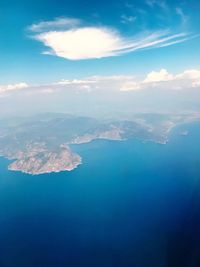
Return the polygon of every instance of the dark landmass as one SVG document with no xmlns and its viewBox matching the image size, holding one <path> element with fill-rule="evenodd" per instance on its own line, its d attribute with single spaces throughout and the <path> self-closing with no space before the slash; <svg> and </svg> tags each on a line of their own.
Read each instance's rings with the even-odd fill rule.
<svg viewBox="0 0 200 267">
<path fill-rule="evenodd" d="M 31 174 L 41 174 L 55 172 L 74 170 L 82 161 L 81 157 L 72 151 L 71 145 L 77 145 L 90 142 L 94 140 L 101 139 L 121 141 L 129 139 L 136 138 L 145 141 L 151 141 L 162 144 L 167 144 L 169 135 L 172 128 L 179 124 L 188 123 L 196 120 L 200 120 L 200 114 L 180 114 L 176 115 L 168 114 L 135 114 L 130 120 L 110 121 L 102 121 L 91 118 L 83 117 L 78 117 L 65 114 L 55 114 L 48 113 L 30 117 L 4 119 L 0 120 L 0 155 L 12 160 L 9 166 L 9 170 L 25 172 Z"/>
</svg>

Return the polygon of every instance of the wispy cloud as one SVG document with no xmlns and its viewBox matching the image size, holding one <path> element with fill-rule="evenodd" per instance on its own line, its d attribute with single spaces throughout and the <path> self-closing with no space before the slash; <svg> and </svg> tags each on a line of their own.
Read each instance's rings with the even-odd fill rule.
<svg viewBox="0 0 200 267">
<path fill-rule="evenodd" d="M 163 0 L 146 0 L 146 4 L 152 8 L 156 6 L 157 6 L 165 10 L 169 9 L 168 8 L 167 3 Z"/>
<path fill-rule="evenodd" d="M 189 18 L 184 12 L 182 8 L 178 7 L 176 9 L 176 13 L 180 18 L 183 25 L 184 25 L 188 22 Z"/>
<path fill-rule="evenodd" d="M 27 28 L 29 30 L 35 32 L 42 32 L 50 30 L 61 30 L 70 28 L 78 26 L 81 22 L 81 20 L 79 19 L 74 18 L 58 17 L 51 21 L 42 21 L 38 23 L 33 24 Z"/>
<path fill-rule="evenodd" d="M 126 37 L 122 35 L 115 29 L 108 27 L 100 26 L 102 27 L 90 26 L 90 27 L 80 24 L 80 20 L 64 18 L 60 19 L 56 19 L 52 21 L 42 22 L 38 24 L 34 24 L 29 27 L 29 30 L 36 33 L 33 36 L 34 39 L 43 43 L 47 47 L 51 49 L 43 52 L 43 54 L 53 55 L 71 60 L 92 59 L 115 56 L 143 49 L 156 48 L 179 43 L 186 41 L 192 37 L 192 35 L 184 32 L 182 33 L 174 34 L 165 30 L 147 34 L 145 33 L 140 33 L 139 35 L 135 36 Z M 62 30 L 55 30 L 55 27 L 59 27 L 62 26 Z M 64 25 L 67 29 L 63 30 Z"/>
<path fill-rule="evenodd" d="M 124 14 L 122 15 L 121 16 L 121 23 L 126 24 L 132 23 L 136 21 L 137 17 L 135 16 L 128 16 Z"/>
</svg>

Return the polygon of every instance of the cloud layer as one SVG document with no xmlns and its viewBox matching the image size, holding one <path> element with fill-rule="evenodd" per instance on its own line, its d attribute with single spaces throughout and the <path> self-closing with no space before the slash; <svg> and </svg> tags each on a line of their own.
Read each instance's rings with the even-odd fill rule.
<svg viewBox="0 0 200 267">
<path fill-rule="evenodd" d="M 80 80 L 62 80 L 54 84 L 66 88 L 73 88 L 77 90 L 84 90 L 91 91 L 102 90 L 127 91 L 149 90 L 153 89 L 178 90 L 189 90 L 193 88 L 200 88 L 200 70 L 190 69 L 192 70 L 186 70 L 182 73 L 176 74 L 169 73 L 166 69 L 162 69 L 158 71 L 152 71 L 143 78 L 142 79 L 132 75 L 105 76 L 95 76 Z"/>
<path fill-rule="evenodd" d="M 94 59 L 112 56 L 116 56 L 127 53 L 143 49 L 157 48 L 172 45 L 183 42 L 193 37 L 189 34 L 184 32 L 174 34 L 165 30 L 153 32 L 148 34 L 140 33 L 140 35 L 127 37 L 123 36 L 115 29 L 104 26 L 85 26 L 83 22 L 78 19 L 68 18 L 57 18 L 52 21 L 45 21 L 29 26 L 29 30 L 34 33 L 33 38 L 43 43 L 49 50 L 43 52 L 43 54 L 50 54 L 70 60 Z"/>
<path fill-rule="evenodd" d="M 23 82 L 14 84 L 4 85 L 0 85 L 0 95 L 11 94 L 9 93 L 21 91 L 25 89 L 26 94 L 36 93 L 49 94 L 62 91 L 69 90 L 75 94 L 78 92 L 85 92 L 87 93 L 95 91 L 107 91 L 111 92 L 118 91 L 124 92 L 131 91 L 142 91 L 154 89 L 163 90 L 190 90 L 194 88 L 200 89 L 200 70 L 193 69 L 184 71 L 180 73 L 176 74 L 169 73 L 166 69 L 162 69 L 158 71 L 152 71 L 142 78 L 139 78 L 133 75 L 124 75 L 102 76 L 94 76 L 81 79 L 64 79 L 57 82 L 51 84 L 41 85 L 29 85 Z"/>
<path fill-rule="evenodd" d="M 200 70 L 187 70 L 177 74 L 173 74 L 164 69 L 157 71 L 152 71 L 143 77 L 139 77 L 131 75 L 96 76 L 79 79 L 65 79 L 49 84 L 44 84 L 28 85 L 24 83 L 20 83 L 0 86 L 0 114 L 10 115 L 46 112 L 63 112 L 85 116 L 95 116 L 107 118 L 111 116 L 118 118 L 121 116 L 125 118 L 130 117 L 132 113 L 143 112 L 200 112 Z"/>
<path fill-rule="evenodd" d="M 0 85 L 0 94 L 8 93 L 8 92 L 21 90 L 29 87 L 30 86 L 26 83 L 22 82 L 14 84 L 3 85 Z"/>
</svg>

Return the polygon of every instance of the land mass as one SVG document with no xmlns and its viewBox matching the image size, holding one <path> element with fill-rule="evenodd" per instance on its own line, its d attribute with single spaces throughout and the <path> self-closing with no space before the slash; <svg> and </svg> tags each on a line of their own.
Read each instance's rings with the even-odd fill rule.
<svg viewBox="0 0 200 267">
<path fill-rule="evenodd" d="M 74 152 L 72 145 L 78 145 L 100 139 L 121 141 L 129 139 L 136 138 L 145 141 L 150 141 L 162 144 L 167 144 L 169 135 L 172 128 L 179 124 L 200 120 L 200 114 L 180 114 L 176 115 L 168 114 L 136 114 L 130 119 L 115 121 L 110 120 L 108 121 L 97 120 L 92 118 L 71 116 L 66 114 L 54 114 L 48 113 L 30 117 L 3 119 L 0 122 L 0 155 L 8 158 L 11 162 L 7 169 L 14 171 L 20 171 L 26 173 L 35 175 L 54 172 L 66 171 L 70 171 L 78 167 L 82 162 L 81 156 Z"/>
</svg>

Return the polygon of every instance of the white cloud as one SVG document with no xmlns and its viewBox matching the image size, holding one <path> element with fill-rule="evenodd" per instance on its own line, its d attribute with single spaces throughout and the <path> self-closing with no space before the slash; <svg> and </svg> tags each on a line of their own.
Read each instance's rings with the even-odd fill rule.
<svg viewBox="0 0 200 267">
<path fill-rule="evenodd" d="M 119 81 L 128 81 L 133 79 L 134 77 L 131 75 L 113 75 L 111 76 L 93 76 L 89 78 L 91 82 L 92 81 L 99 82 L 114 81 L 112 82 Z"/>
<path fill-rule="evenodd" d="M 159 82 L 164 81 L 168 81 L 173 79 L 173 75 L 169 73 L 168 72 L 166 69 L 161 69 L 161 70 L 157 72 L 155 71 L 150 72 L 144 80 L 144 83 Z"/>
<path fill-rule="evenodd" d="M 28 88 L 28 84 L 23 82 L 19 83 L 13 84 L 4 85 L 0 85 L 0 94 L 3 93 L 9 92 L 12 91 L 21 90 L 27 88 Z"/>
<path fill-rule="evenodd" d="M 71 60 L 94 59 L 112 56 L 117 56 L 123 54 L 143 49 L 156 48 L 171 45 L 185 41 L 193 37 L 186 33 L 171 34 L 169 31 L 159 31 L 148 34 L 140 34 L 140 36 L 130 37 L 124 37 L 115 29 L 107 27 L 85 26 L 79 20 L 66 18 L 56 19 L 53 21 L 41 22 L 38 24 L 34 24 L 28 28 L 35 33 L 33 38 L 43 43 L 49 50 L 43 52 L 43 54 L 53 55 Z M 135 19 L 132 17 L 126 17 L 129 21 Z M 55 27 L 62 27 L 62 29 L 58 29 Z"/>
<path fill-rule="evenodd" d="M 161 69 L 160 71 L 153 71 L 149 73 L 143 81 L 142 84 L 147 86 L 149 87 L 153 86 L 154 87 L 170 89 L 179 89 L 177 90 L 184 89 L 189 89 L 200 86 L 200 70 L 190 69 L 192 70 L 186 70 L 181 73 L 175 75 L 170 73 L 165 69 Z"/>
<path fill-rule="evenodd" d="M 141 85 L 140 82 L 139 82 L 132 80 L 133 81 L 125 82 L 124 82 L 120 88 L 120 91 L 132 91 L 141 89 Z"/>
<path fill-rule="evenodd" d="M 62 79 L 61 81 L 54 83 L 57 85 L 69 85 L 80 84 L 84 84 L 95 83 L 95 80 L 77 80 L 79 79 L 68 80 Z"/>
<path fill-rule="evenodd" d="M 187 70 L 180 74 L 176 75 L 176 79 L 191 79 L 193 80 L 200 79 L 200 70 L 190 69 L 192 70 Z"/>
<path fill-rule="evenodd" d="M 81 59 L 98 58 L 109 56 L 120 53 L 119 51 L 129 48 L 129 45 L 124 43 L 121 39 L 119 35 L 110 30 L 101 28 L 88 27 L 90 28 L 81 28 L 67 31 L 53 32 L 49 32 L 38 35 L 36 38 L 44 43 L 44 44 L 52 49 L 52 54 L 68 59 L 75 60 Z"/>
<path fill-rule="evenodd" d="M 183 82 L 184 82 L 186 86 L 187 85 L 189 84 L 193 87 L 199 87 L 200 85 L 200 70 L 190 69 L 192 70 L 187 70 L 180 74 L 176 75 L 175 79 Z"/>
</svg>

